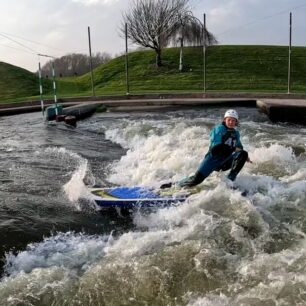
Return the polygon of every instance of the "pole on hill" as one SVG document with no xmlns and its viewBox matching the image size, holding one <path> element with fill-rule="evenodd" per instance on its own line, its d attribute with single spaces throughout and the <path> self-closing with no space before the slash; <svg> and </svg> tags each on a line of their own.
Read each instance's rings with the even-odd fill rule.
<svg viewBox="0 0 306 306">
<path fill-rule="evenodd" d="M 126 78 L 126 95 L 129 95 L 129 75 L 128 58 L 128 27 L 126 22 L 125 25 L 125 62 Z"/>
<path fill-rule="evenodd" d="M 291 76 L 291 55 L 292 37 L 292 12 L 290 12 L 289 17 L 289 46 L 288 63 L 288 88 L 287 93 L 290 94 Z"/>
<path fill-rule="evenodd" d="M 91 43 L 90 31 L 90 28 L 88 25 L 88 34 L 89 48 L 90 62 L 89 60 L 90 65 L 90 69 L 91 81 L 92 90 L 92 94 L 95 98 L 94 82 L 93 74 L 92 61 Z"/>
<path fill-rule="evenodd" d="M 44 117 L 44 106 L 43 95 L 42 80 L 41 65 L 40 61 L 39 63 L 39 68 L 38 72 L 39 78 L 39 86 L 40 98 L 41 104 L 42 114 Z"/>
<path fill-rule="evenodd" d="M 205 94 L 206 92 L 206 15 L 204 12 L 203 17 L 203 90 Z"/>
</svg>

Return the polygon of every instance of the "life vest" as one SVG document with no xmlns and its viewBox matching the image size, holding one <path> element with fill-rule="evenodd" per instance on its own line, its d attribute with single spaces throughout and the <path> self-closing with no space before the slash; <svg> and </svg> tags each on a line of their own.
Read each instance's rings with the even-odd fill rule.
<svg viewBox="0 0 306 306">
<path fill-rule="evenodd" d="M 234 152 L 237 147 L 241 149 L 243 149 L 243 147 L 240 141 L 240 135 L 238 131 L 234 129 L 229 129 L 223 124 L 217 126 L 211 131 L 210 138 L 211 142 L 209 152 L 210 152 L 214 155 L 221 155 L 226 156 Z"/>
<path fill-rule="evenodd" d="M 238 138 L 237 131 L 235 130 L 231 130 L 227 129 L 227 130 L 223 136 L 222 137 L 222 144 L 224 144 L 230 147 L 234 151 L 237 145 Z"/>
</svg>

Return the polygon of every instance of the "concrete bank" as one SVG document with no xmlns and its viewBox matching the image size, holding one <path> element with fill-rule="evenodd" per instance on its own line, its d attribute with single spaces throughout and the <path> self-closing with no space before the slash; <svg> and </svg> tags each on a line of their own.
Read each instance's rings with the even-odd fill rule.
<svg viewBox="0 0 306 306">
<path fill-rule="evenodd" d="M 106 106 L 110 110 L 119 108 L 122 110 L 132 110 L 141 107 L 166 107 L 164 106 L 172 107 L 170 106 L 179 107 L 202 106 L 223 106 L 236 107 L 240 106 L 249 107 L 256 107 L 256 99 L 244 98 L 196 98 L 165 98 L 161 99 L 139 99 L 133 100 L 129 99 L 123 100 L 110 100 L 102 101 L 102 104 Z"/>
<path fill-rule="evenodd" d="M 59 102 L 64 108 L 68 114 L 70 111 L 77 112 L 78 108 L 87 107 L 91 105 L 98 106 L 103 105 L 110 110 L 123 110 L 121 111 L 135 110 L 142 108 L 150 109 L 151 108 L 175 107 L 206 106 L 223 106 L 236 107 L 234 106 L 256 107 L 256 99 L 244 98 L 213 98 L 209 99 L 199 98 L 168 98 L 154 99 L 131 99 L 103 100 L 97 101 L 96 99 L 91 101 Z M 35 105 L 17 106 L 11 105 L 0 105 L 0 116 L 14 115 L 29 112 L 34 112 L 41 111 L 41 107 L 39 101 Z M 46 106 L 51 104 L 49 102 Z"/>
<path fill-rule="evenodd" d="M 162 109 L 166 107 L 176 108 L 181 107 L 189 107 L 196 106 L 211 107 L 209 106 L 217 107 L 221 106 L 230 107 L 236 107 L 240 106 L 247 107 L 256 107 L 270 118 L 271 121 L 275 122 L 279 121 L 306 124 L 306 99 L 270 98 L 258 98 L 254 97 L 246 98 L 241 97 L 225 98 L 198 98 L 194 97 L 190 98 L 179 96 L 180 97 L 162 98 L 164 97 L 130 99 L 132 98 L 122 99 L 99 99 L 76 101 L 67 101 L 58 102 L 66 109 L 65 113 L 73 112 L 77 112 L 82 108 L 87 108 L 91 106 L 96 106 L 103 105 L 110 111 L 118 111 L 152 110 Z M 40 103 L 37 100 L 36 105 L 31 104 L 31 105 L 11 107 L 13 105 L 0 105 L 0 116 L 12 115 L 30 112 L 41 111 Z"/>
<path fill-rule="evenodd" d="M 16 103 L 15 104 L 3 105 L 0 104 L 0 116 L 5 116 L 21 114 L 23 113 L 38 112 L 42 110 L 40 102 L 37 102 L 37 103 L 29 105 L 20 104 L 20 105 Z M 66 105 L 64 106 L 68 107 L 77 105 L 79 103 L 73 102 L 68 102 L 64 104 Z M 50 104 L 46 104 L 45 107 L 53 104 L 51 102 Z"/>
<path fill-rule="evenodd" d="M 271 121 L 276 122 L 288 122 L 295 123 L 306 124 L 306 99 L 292 99 L 288 100 L 288 99 L 284 100 L 276 99 L 262 99 L 257 101 L 257 107 L 268 116 Z"/>
</svg>

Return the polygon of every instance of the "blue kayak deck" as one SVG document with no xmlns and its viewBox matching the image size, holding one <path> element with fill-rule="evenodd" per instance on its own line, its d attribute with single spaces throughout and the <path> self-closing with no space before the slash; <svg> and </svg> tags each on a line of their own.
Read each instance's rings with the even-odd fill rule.
<svg viewBox="0 0 306 306">
<path fill-rule="evenodd" d="M 181 202 L 186 200 L 189 195 L 188 193 L 182 194 L 176 196 L 171 190 L 166 191 L 157 189 L 157 190 L 140 187 L 117 187 L 113 188 L 90 188 L 91 194 L 92 194 L 97 205 L 101 207 L 107 207 L 130 208 L 141 207 L 168 206 L 172 204 Z"/>
</svg>

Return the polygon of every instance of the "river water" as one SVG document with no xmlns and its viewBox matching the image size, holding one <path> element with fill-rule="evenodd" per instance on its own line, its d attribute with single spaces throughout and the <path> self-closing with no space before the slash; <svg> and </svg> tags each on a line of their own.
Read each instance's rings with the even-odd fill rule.
<svg viewBox="0 0 306 306">
<path fill-rule="evenodd" d="M 306 153 L 306 128 L 302 126 L 271 123 L 254 108 L 238 108 L 241 117 L 240 130 L 243 143 L 253 162 L 246 164 L 234 185 L 238 188 L 233 190 L 222 173 L 215 173 L 199 186 L 199 193 L 193 195 L 180 205 L 147 212 L 135 212 L 129 216 L 122 216 L 114 212 L 99 211 L 91 201 L 84 183 L 92 185 L 156 186 L 170 180 L 178 180 L 195 171 L 209 145 L 209 131 L 221 118 L 225 108 L 194 108 L 175 111 L 120 113 L 101 113 L 79 123 L 77 128 L 59 124 L 46 124 L 39 113 L 0 118 L 0 243 L 1 270 L 0 305 L 257 305 L 306 305 Z M 249 190 L 246 197 L 241 195 L 242 190 Z"/>
</svg>

